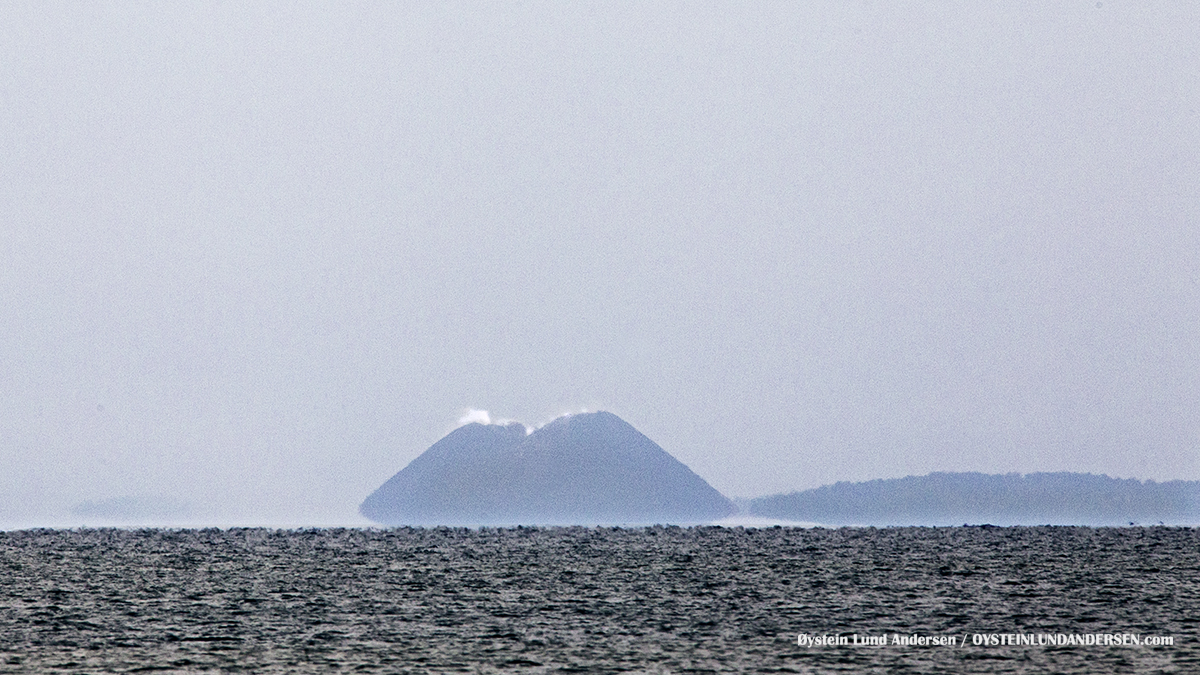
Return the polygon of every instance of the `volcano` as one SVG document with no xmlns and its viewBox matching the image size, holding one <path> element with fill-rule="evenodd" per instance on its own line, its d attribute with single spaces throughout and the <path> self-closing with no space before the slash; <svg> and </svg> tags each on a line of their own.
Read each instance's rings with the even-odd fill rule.
<svg viewBox="0 0 1200 675">
<path fill-rule="evenodd" d="M 692 524 L 709 522 L 734 514 L 735 506 L 694 472 L 619 417 L 605 411 L 562 417 L 529 434 L 522 424 L 497 425 L 474 423 L 460 427 L 430 447 L 365 499 L 359 510 L 368 519 L 386 525 L 507 525 Z"/>
</svg>

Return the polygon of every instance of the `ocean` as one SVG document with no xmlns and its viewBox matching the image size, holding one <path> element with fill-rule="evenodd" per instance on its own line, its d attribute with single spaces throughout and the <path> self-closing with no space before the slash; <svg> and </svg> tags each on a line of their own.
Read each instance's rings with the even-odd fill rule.
<svg viewBox="0 0 1200 675">
<path fill-rule="evenodd" d="M 709 527 L 435 529 L 141 529 L 20 530 L 0 533 L 0 673 L 105 672 L 604 673 L 765 672 L 800 673 L 1200 673 L 1200 529 L 1151 527 L 746 528 Z"/>
</svg>

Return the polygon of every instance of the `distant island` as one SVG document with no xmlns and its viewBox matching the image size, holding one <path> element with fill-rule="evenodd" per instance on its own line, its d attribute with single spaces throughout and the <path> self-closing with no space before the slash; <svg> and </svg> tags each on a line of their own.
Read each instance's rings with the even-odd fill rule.
<svg viewBox="0 0 1200 675">
<path fill-rule="evenodd" d="M 183 520 L 192 514 L 191 505 L 179 499 L 158 495 L 139 494 L 86 501 L 77 504 L 70 509 L 70 513 L 77 518 L 88 519 L 91 523 L 134 524 Z"/>
<path fill-rule="evenodd" d="M 768 518 L 818 523 L 826 525 L 951 525 L 974 524 L 1013 525 L 1063 524 L 1067 525 L 1200 524 L 1200 481 L 1145 482 L 1084 473 L 1044 473 L 995 475 L 979 473 L 937 473 L 921 476 L 853 483 L 843 482 L 794 493 L 769 496 L 750 500 L 748 509 L 751 515 Z"/>
<path fill-rule="evenodd" d="M 522 424 L 465 424 L 437 442 L 366 498 L 359 511 L 370 520 L 387 525 L 510 525 L 691 524 L 706 523 L 730 516 L 736 509 L 732 503 L 691 470 L 616 415 L 598 412 L 564 416 L 530 433 Z"/>
</svg>

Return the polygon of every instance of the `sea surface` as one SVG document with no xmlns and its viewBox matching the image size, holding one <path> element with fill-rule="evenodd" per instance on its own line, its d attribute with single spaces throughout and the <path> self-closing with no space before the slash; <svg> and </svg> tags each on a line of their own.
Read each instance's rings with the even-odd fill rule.
<svg viewBox="0 0 1200 675">
<path fill-rule="evenodd" d="M 0 532 L 0 672 L 389 672 L 557 672 L 1200 673 L 1200 530 L 1189 528 L 958 527 L 954 528 L 654 528 L 370 529 L 29 530 Z"/>
</svg>

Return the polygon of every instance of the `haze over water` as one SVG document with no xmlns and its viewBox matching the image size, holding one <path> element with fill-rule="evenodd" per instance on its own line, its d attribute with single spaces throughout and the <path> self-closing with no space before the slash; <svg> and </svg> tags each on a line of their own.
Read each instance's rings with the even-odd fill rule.
<svg viewBox="0 0 1200 675">
<path fill-rule="evenodd" d="M 362 524 L 355 510 L 365 495 L 452 429 L 472 407 L 535 424 L 581 408 L 616 412 L 727 496 L 752 497 L 833 483 L 949 471 L 1078 471 L 1154 480 L 1200 479 L 1200 227 L 1200 73 L 1194 58 L 1200 12 L 1195 5 L 1104 1 L 1029 5 L 830 2 L 737 5 L 540 3 L 135 5 L 10 2 L 0 7 L 0 491 L 0 527 L 90 524 L 87 508 L 129 498 L 186 506 L 190 524 Z"/>
</svg>

